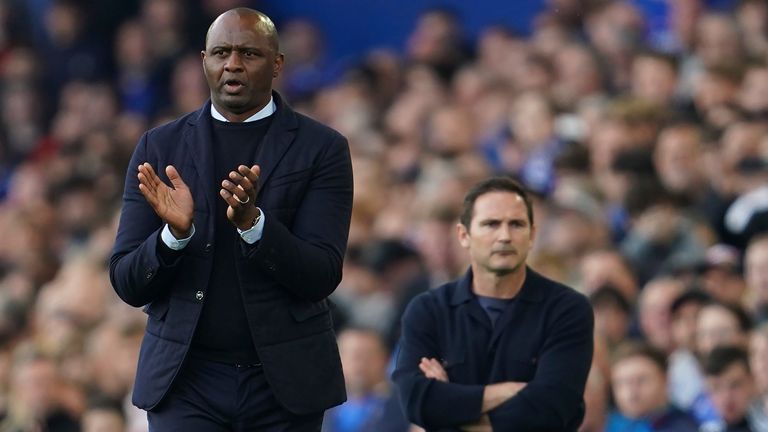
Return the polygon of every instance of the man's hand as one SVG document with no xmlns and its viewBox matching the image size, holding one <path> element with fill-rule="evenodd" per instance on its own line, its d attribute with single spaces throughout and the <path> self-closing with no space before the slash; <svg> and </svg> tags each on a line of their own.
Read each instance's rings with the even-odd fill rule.
<svg viewBox="0 0 768 432">
<path fill-rule="evenodd" d="M 432 379 L 444 382 L 449 382 L 447 373 L 441 363 L 437 359 L 423 357 L 420 362 L 419 367 L 426 377 Z M 461 426 L 461 430 L 467 432 L 491 432 L 492 428 L 488 417 L 485 413 L 478 422 L 464 425 Z"/>
<path fill-rule="evenodd" d="M 433 358 L 429 359 L 425 357 L 422 357 L 419 366 L 420 369 L 424 374 L 427 378 L 434 379 L 444 382 L 449 382 L 447 373 L 443 367 L 440 362 Z"/>
<path fill-rule="evenodd" d="M 525 387 L 527 383 L 512 381 L 486 385 L 484 390 L 481 411 L 483 414 L 479 421 L 471 424 L 462 425 L 461 430 L 468 432 L 481 432 L 492 431 L 492 427 L 487 413 L 496 408 L 514 396 Z M 437 359 L 422 357 L 420 362 L 419 367 L 422 372 L 428 378 L 444 382 L 449 382 L 447 373 L 442 365 Z"/>
<path fill-rule="evenodd" d="M 517 382 L 507 381 L 509 382 L 504 382 L 486 385 L 483 396 L 483 400 L 481 412 L 486 413 L 496 408 L 513 397 L 527 385 L 527 383 L 521 382 Z"/>
<path fill-rule="evenodd" d="M 176 169 L 172 165 L 166 166 L 166 174 L 171 182 L 172 187 L 167 186 L 155 172 L 152 166 L 146 162 L 138 166 L 139 189 L 159 217 L 168 224 L 172 234 L 178 239 L 186 238 L 190 235 L 194 211 L 194 204 L 191 192 L 180 176 Z"/>
<path fill-rule="evenodd" d="M 258 181 L 260 172 L 260 168 L 257 164 L 249 168 L 241 164 L 236 171 L 229 172 L 229 179 L 222 180 L 220 194 L 229 206 L 227 210 L 227 217 L 233 224 L 242 231 L 252 228 L 254 219 L 260 215 L 259 209 L 255 206 L 255 202 L 258 191 Z"/>
</svg>

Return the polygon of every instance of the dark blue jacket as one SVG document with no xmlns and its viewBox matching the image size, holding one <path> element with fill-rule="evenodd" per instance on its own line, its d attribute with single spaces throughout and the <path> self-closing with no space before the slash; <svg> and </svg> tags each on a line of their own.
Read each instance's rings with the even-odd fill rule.
<svg viewBox="0 0 768 432">
<path fill-rule="evenodd" d="M 256 203 L 265 213 L 263 236 L 254 248 L 241 243 L 235 253 L 237 278 L 254 344 L 275 397 L 287 409 L 295 413 L 315 413 L 345 401 L 344 381 L 326 298 L 340 282 L 352 207 L 352 175 L 349 151 L 346 139 L 331 129 L 293 111 L 274 93 L 277 112 L 253 162 L 261 165 L 260 188 Z M 133 401 L 139 408 L 150 409 L 159 403 L 173 382 L 188 351 L 202 308 L 211 273 L 216 237 L 213 214 L 221 179 L 214 178 L 210 106 L 209 101 L 199 110 L 144 134 L 136 148 L 128 168 L 119 227 L 110 265 L 110 277 L 117 294 L 128 304 L 144 307 L 149 316 L 138 365 Z M 171 263 L 162 262 L 157 247 L 163 224 L 138 189 L 137 166 L 146 160 L 169 185 L 163 167 L 173 164 L 192 191 L 195 204 L 194 221 L 196 232 L 180 258 Z"/>
<path fill-rule="evenodd" d="M 403 316 L 402 345 L 393 377 L 409 420 L 429 430 L 455 429 L 464 424 L 472 423 L 480 419 L 484 385 L 507 381 L 526 382 L 527 386 L 515 396 L 489 413 L 494 430 L 535 431 L 575 431 L 582 421 L 584 413 L 583 393 L 593 354 L 593 313 L 586 297 L 527 268 L 527 275 L 519 294 L 493 326 L 471 290 L 472 276 L 471 270 L 461 279 L 420 295 L 413 300 Z M 417 366 L 422 357 L 440 359 L 448 374 L 450 383 L 425 378 Z"/>
</svg>

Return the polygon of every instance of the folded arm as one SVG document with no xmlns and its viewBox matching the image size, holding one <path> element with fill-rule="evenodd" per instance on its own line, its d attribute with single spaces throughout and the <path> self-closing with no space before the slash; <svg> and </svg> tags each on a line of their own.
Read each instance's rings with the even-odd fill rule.
<svg viewBox="0 0 768 432">
<path fill-rule="evenodd" d="M 407 418 L 412 422 L 428 429 L 435 429 L 443 427 L 453 427 L 478 422 L 481 418 L 485 388 L 483 385 L 471 385 L 447 382 L 439 379 L 427 377 L 420 367 L 423 360 L 440 358 L 435 321 L 438 315 L 431 310 L 433 305 L 428 294 L 422 294 L 409 304 L 403 316 L 401 346 L 393 379 L 397 387 Z"/>
<path fill-rule="evenodd" d="M 498 430 L 502 430 L 504 425 L 515 425 L 519 430 L 554 431 L 575 429 L 584 413 L 583 393 L 593 354 L 593 317 L 592 310 L 585 298 L 579 294 L 557 311 L 549 333 L 543 344 L 534 378 L 518 393 L 489 413 L 492 425 Z"/>
<path fill-rule="evenodd" d="M 461 429 L 466 432 L 484 432 L 492 430 L 490 419 L 487 413 L 493 410 L 514 396 L 525 387 L 526 383 L 518 382 L 505 382 L 487 385 L 484 387 L 481 410 L 482 415 L 478 421 L 473 423 L 462 425 Z M 449 382 L 448 374 L 437 359 L 433 359 L 422 358 L 419 366 L 420 370 L 424 373 L 425 377 L 443 382 Z"/>
</svg>

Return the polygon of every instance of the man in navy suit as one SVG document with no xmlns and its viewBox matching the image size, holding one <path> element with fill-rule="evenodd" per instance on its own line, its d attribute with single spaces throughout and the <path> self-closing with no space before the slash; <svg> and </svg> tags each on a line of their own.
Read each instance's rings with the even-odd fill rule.
<svg viewBox="0 0 768 432">
<path fill-rule="evenodd" d="M 400 394 L 407 418 L 429 430 L 576 431 L 584 414 L 583 392 L 593 353 L 593 314 L 587 298 L 571 289 L 544 277 L 527 267 L 526 260 L 535 238 L 532 203 L 523 187 L 512 179 L 500 177 L 480 182 L 465 197 L 463 214 L 457 227 L 459 241 L 469 254 L 471 266 L 464 277 L 418 296 L 409 305 L 403 317 L 401 348 L 393 378 Z"/>
<path fill-rule="evenodd" d="M 324 410 L 345 401 L 344 382 L 326 297 L 338 286 L 348 235 L 352 203 L 352 172 L 347 140 L 335 131 L 293 111 L 272 88 L 272 80 L 280 74 L 283 64 L 274 23 L 265 15 L 252 9 L 238 8 L 222 13 L 209 28 L 201 59 L 212 97 L 200 110 L 145 133 L 135 149 L 126 178 L 122 213 L 110 265 L 111 282 L 121 299 L 134 306 L 143 306 L 149 317 L 141 349 L 133 398 L 134 405 L 147 410 L 151 431 L 319 431 Z"/>
</svg>

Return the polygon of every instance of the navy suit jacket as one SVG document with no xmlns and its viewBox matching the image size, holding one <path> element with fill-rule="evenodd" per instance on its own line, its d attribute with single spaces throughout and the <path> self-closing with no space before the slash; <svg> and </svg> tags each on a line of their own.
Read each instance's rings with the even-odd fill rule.
<svg viewBox="0 0 768 432">
<path fill-rule="evenodd" d="M 351 214 L 353 188 L 350 156 L 346 139 L 335 131 L 294 111 L 273 92 L 277 110 L 253 162 L 261 166 L 260 187 L 256 203 L 265 213 L 263 236 L 255 246 L 240 241 L 235 252 L 237 276 L 253 341 L 268 381 L 278 401 L 288 410 L 298 414 L 318 412 L 345 401 L 344 382 L 327 299 L 340 282 Z M 133 397 L 134 404 L 143 409 L 151 409 L 161 401 L 178 373 L 192 340 L 208 287 L 216 241 L 213 214 L 222 179 L 214 178 L 210 101 L 199 110 L 145 133 L 135 149 L 127 174 L 119 227 L 110 265 L 110 277 L 117 294 L 130 305 L 143 306 L 149 317 L 141 348 Z M 170 263 L 162 261 L 157 249 L 163 224 L 138 189 L 137 166 L 148 161 L 168 185 L 163 167 L 173 164 L 193 193 L 195 234 L 178 259 Z"/>
<path fill-rule="evenodd" d="M 584 413 L 583 393 L 593 354 L 593 312 L 586 298 L 572 289 L 544 277 L 529 269 L 520 293 L 493 325 L 472 291 L 472 270 L 461 279 L 419 295 L 409 305 L 403 317 L 401 349 L 393 376 L 408 418 L 429 430 L 457 430 L 460 425 L 476 422 L 480 419 L 484 385 L 508 381 L 527 382 L 526 388 L 488 414 L 494 430 L 535 431 L 575 431 L 581 423 Z M 434 358 L 442 362 L 449 377 L 448 383 L 426 378 L 418 367 L 421 357 Z"/>
</svg>

